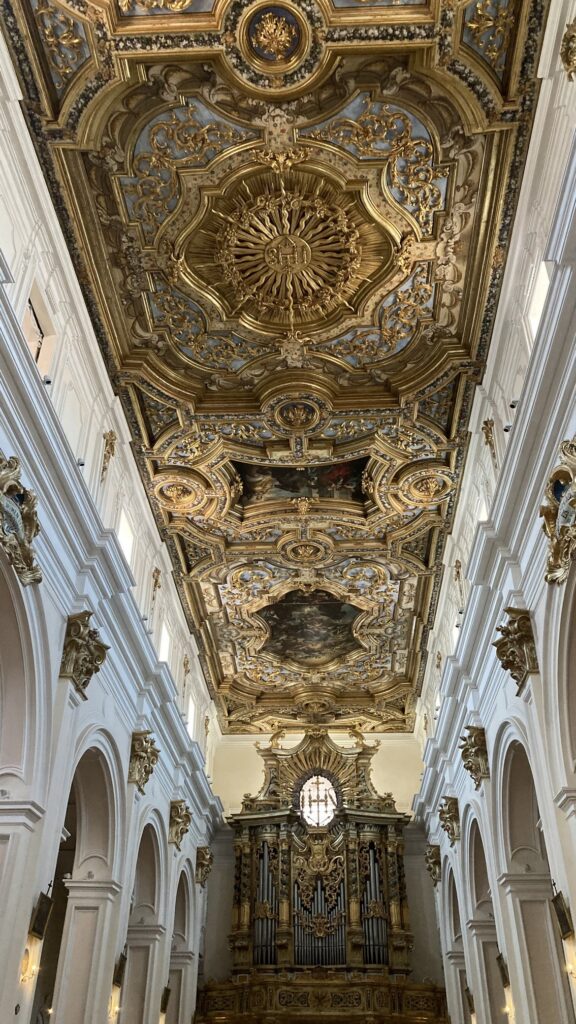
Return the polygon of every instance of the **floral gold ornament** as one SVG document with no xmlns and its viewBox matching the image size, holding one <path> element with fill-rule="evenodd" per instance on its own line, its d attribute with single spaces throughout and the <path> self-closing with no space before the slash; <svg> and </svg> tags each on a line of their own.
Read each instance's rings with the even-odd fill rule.
<svg viewBox="0 0 576 1024">
<path fill-rule="evenodd" d="M 43 41 L 52 77 L 57 90 L 62 91 L 66 88 L 67 82 L 79 69 L 89 56 L 89 50 L 84 30 L 80 22 L 72 17 L 69 12 L 50 0 L 36 0 L 33 5 L 36 22 Z"/>
<path fill-rule="evenodd" d="M 572 563 L 576 557 L 576 438 L 562 442 L 560 449 L 560 463 L 554 470 L 547 484 L 545 494 L 546 502 L 540 509 L 543 529 L 549 541 L 549 552 L 545 578 L 548 583 L 564 583 L 568 576 Z"/>
<path fill-rule="evenodd" d="M 104 663 L 109 647 L 102 642 L 98 630 L 90 626 L 92 612 L 84 611 L 68 617 L 60 669 L 60 677 L 71 681 L 82 698 L 87 699 L 86 690 L 94 674 L 98 672 Z"/>
<path fill-rule="evenodd" d="M 483 421 L 481 429 L 484 437 L 484 441 L 489 450 L 495 468 L 497 468 L 497 459 L 494 432 L 494 420 L 490 418 Z"/>
<path fill-rule="evenodd" d="M 181 843 L 190 828 L 192 817 L 191 811 L 184 800 L 174 800 L 170 802 L 169 831 L 168 842 L 176 846 L 179 851 L 181 848 Z"/>
<path fill-rule="evenodd" d="M 108 471 L 111 459 L 115 456 L 116 450 L 116 446 L 118 438 L 116 434 L 112 429 L 103 434 L 104 445 L 100 481 L 101 485 L 103 483 Z"/>
<path fill-rule="evenodd" d="M 136 785 L 139 792 L 143 794 L 147 783 L 158 761 L 160 752 L 155 743 L 150 730 L 133 732 L 132 736 L 128 778 L 128 782 Z"/>
<path fill-rule="evenodd" d="M 294 48 L 297 44 L 298 38 L 298 33 L 295 27 L 286 17 L 276 15 L 270 11 L 264 11 L 257 16 L 250 31 L 250 37 L 255 50 L 266 58 L 272 59 L 285 58 Z"/>
<path fill-rule="evenodd" d="M 470 40 L 481 55 L 495 68 L 501 69 L 505 61 L 515 22 L 515 15 L 511 0 L 478 0 L 466 7 L 466 16 L 464 34 L 465 40 Z"/>
<path fill-rule="evenodd" d="M 40 529 L 36 508 L 38 499 L 34 493 L 23 486 L 20 480 L 21 472 L 19 459 L 14 456 L 7 458 L 0 450 L 0 544 L 23 586 L 41 582 L 42 572 L 36 562 L 32 544 Z"/>
<path fill-rule="evenodd" d="M 447 834 L 449 838 L 451 847 L 454 846 L 456 841 L 460 840 L 460 821 L 458 801 L 456 797 L 445 796 L 439 808 L 438 813 L 441 827 Z"/>
<path fill-rule="evenodd" d="M 535 643 L 530 614 L 527 610 L 510 607 L 504 610 L 509 620 L 503 625 L 496 628 L 501 635 L 493 644 L 499 661 L 504 669 L 508 671 L 517 684 L 519 690 L 523 687 L 529 675 L 539 671 Z"/>
<path fill-rule="evenodd" d="M 466 726 L 466 735 L 461 738 L 460 751 L 465 768 L 473 779 L 476 790 L 480 787 L 482 780 L 490 778 L 489 764 L 485 732 L 483 728 L 475 726 Z"/>
<path fill-rule="evenodd" d="M 563 35 L 560 50 L 560 57 L 565 71 L 570 81 L 573 81 L 576 76 L 576 20 L 567 25 Z"/>
<path fill-rule="evenodd" d="M 432 844 L 428 844 L 425 853 L 425 859 L 426 867 L 435 887 L 441 880 L 441 853 L 439 845 Z"/>
<path fill-rule="evenodd" d="M 208 846 L 198 847 L 196 854 L 196 858 L 195 881 L 204 889 L 206 885 L 213 865 L 213 854 Z"/>
</svg>

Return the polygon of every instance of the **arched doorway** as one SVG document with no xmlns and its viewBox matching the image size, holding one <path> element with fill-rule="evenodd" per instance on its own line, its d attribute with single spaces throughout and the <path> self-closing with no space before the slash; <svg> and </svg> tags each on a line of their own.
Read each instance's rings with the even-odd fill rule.
<svg viewBox="0 0 576 1024">
<path fill-rule="evenodd" d="M 127 960 L 126 975 L 121 997 L 120 1024 L 157 1024 L 159 1018 L 162 983 L 159 974 L 165 929 L 160 923 L 161 901 L 161 874 L 160 853 L 156 831 L 149 823 L 143 830 L 138 853 L 127 935 Z"/>
<path fill-rule="evenodd" d="M 506 754 L 503 778 L 504 845 L 506 868 L 501 884 L 512 922 L 516 946 L 516 960 L 521 976 L 518 986 L 525 1004 L 524 1017 L 534 1024 L 556 1024 L 560 1021 L 572 1024 L 575 1020 L 559 933 L 550 902 L 553 893 L 549 866 L 532 773 L 526 752 L 521 743 L 515 741 L 510 744 Z"/>
<path fill-rule="evenodd" d="M 44 937 L 33 1006 L 32 1024 L 47 1024 L 54 1019 L 60 1024 L 78 1024 L 78 1019 L 95 1020 L 105 1019 L 111 984 L 114 947 L 109 937 L 114 921 L 116 897 L 120 888 L 113 879 L 115 816 L 108 766 L 101 750 L 91 747 L 80 759 L 73 778 L 59 852 L 54 872 L 52 893 L 54 905 Z"/>
</svg>

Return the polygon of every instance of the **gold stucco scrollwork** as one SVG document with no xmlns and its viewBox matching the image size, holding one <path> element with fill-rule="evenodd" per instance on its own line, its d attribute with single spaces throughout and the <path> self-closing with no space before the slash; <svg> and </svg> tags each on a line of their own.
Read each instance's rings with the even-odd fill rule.
<svg viewBox="0 0 576 1024">
<path fill-rule="evenodd" d="M 478 0 L 470 16 L 466 22 L 466 27 L 470 33 L 479 52 L 483 54 L 488 62 L 496 67 L 502 63 L 505 57 L 511 37 L 515 22 L 515 17 L 512 5 L 506 3 L 502 0 Z"/>
<path fill-rule="evenodd" d="M 549 541 L 549 553 L 545 575 L 546 582 L 561 584 L 567 579 L 572 563 L 576 557 L 576 439 L 564 441 L 560 447 L 560 463 L 554 470 L 547 484 L 545 493 L 546 501 L 540 508 L 543 529 Z"/>
<path fill-rule="evenodd" d="M 455 797 L 445 796 L 439 808 L 438 813 L 441 827 L 447 834 L 449 838 L 451 846 L 454 846 L 455 842 L 460 839 L 460 820 L 458 800 Z"/>
<path fill-rule="evenodd" d="M 89 610 L 72 615 L 68 619 L 63 648 L 60 671 L 60 677 L 71 681 L 79 695 L 86 699 L 86 689 L 93 675 L 99 671 L 106 658 L 106 653 L 109 648 L 102 642 L 98 630 L 89 626 L 92 614 Z"/>
<path fill-rule="evenodd" d="M 20 483 L 20 461 L 14 456 L 7 458 L 0 450 L 0 543 L 23 586 L 41 582 L 42 573 L 35 560 L 32 544 L 40 529 L 36 508 L 37 502 L 36 495 Z"/>
<path fill-rule="evenodd" d="M 184 800 L 174 800 L 170 803 L 169 826 L 169 833 L 168 842 L 174 845 L 180 851 L 183 838 L 190 829 L 192 818 L 192 814 L 190 809 Z"/>
<path fill-rule="evenodd" d="M 136 785 L 139 792 L 143 794 L 147 783 L 159 759 L 160 752 L 155 743 L 150 730 L 133 732 L 132 736 L 128 777 L 128 782 Z"/>
<path fill-rule="evenodd" d="M 47 0 L 38 0 L 34 11 L 36 20 L 46 51 L 50 68 L 57 89 L 63 89 L 69 80 L 87 58 L 88 52 L 86 41 L 79 28 L 79 24 L 66 12 Z"/>
<path fill-rule="evenodd" d="M 493 644 L 498 658 L 503 668 L 509 672 L 520 690 L 531 673 L 535 673 L 539 671 L 536 649 L 530 614 L 527 610 L 510 607 L 505 609 L 508 619 L 507 623 L 496 628 L 501 635 Z"/>
</svg>

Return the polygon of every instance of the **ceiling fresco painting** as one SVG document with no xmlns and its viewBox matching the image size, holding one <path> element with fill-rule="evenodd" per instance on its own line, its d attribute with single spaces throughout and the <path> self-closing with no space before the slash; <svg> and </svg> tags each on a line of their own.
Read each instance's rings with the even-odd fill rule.
<svg viewBox="0 0 576 1024">
<path fill-rule="evenodd" d="M 384 731 L 411 731 L 440 582 L 442 549 L 452 522 L 465 455 L 471 398 L 483 372 L 535 102 L 535 66 L 544 12 L 539 0 L 404 0 L 288 0 L 280 4 L 218 0 L 15 0 L 4 8 L 4 26 L 21 73 L 24 106 L 111 375 L 131 426 L 135 456 L 174 566 L 174 575 L 224 731 L 253 732 L 315 724 Z"/>
</svg>

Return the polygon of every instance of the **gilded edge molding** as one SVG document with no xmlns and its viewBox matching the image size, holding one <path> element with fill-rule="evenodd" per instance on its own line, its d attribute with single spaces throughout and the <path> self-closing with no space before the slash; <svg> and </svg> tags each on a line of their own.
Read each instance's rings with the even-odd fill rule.
<svg viewBox="0 0 576 1024">
<path fill-rule="evenodd" d="M 34 493 L 23 486 L 20 480 L 21 469 L 19 460 L 15 455 L 7 458 L 0 450 L 0 545 L 4 550 L 22 585 L 25 586 L 42 581 L 42 573 L 35 559 L 32 543 L 39 532 L 40 526 L 36 510 L 37 499 Z"/>
</svg>

